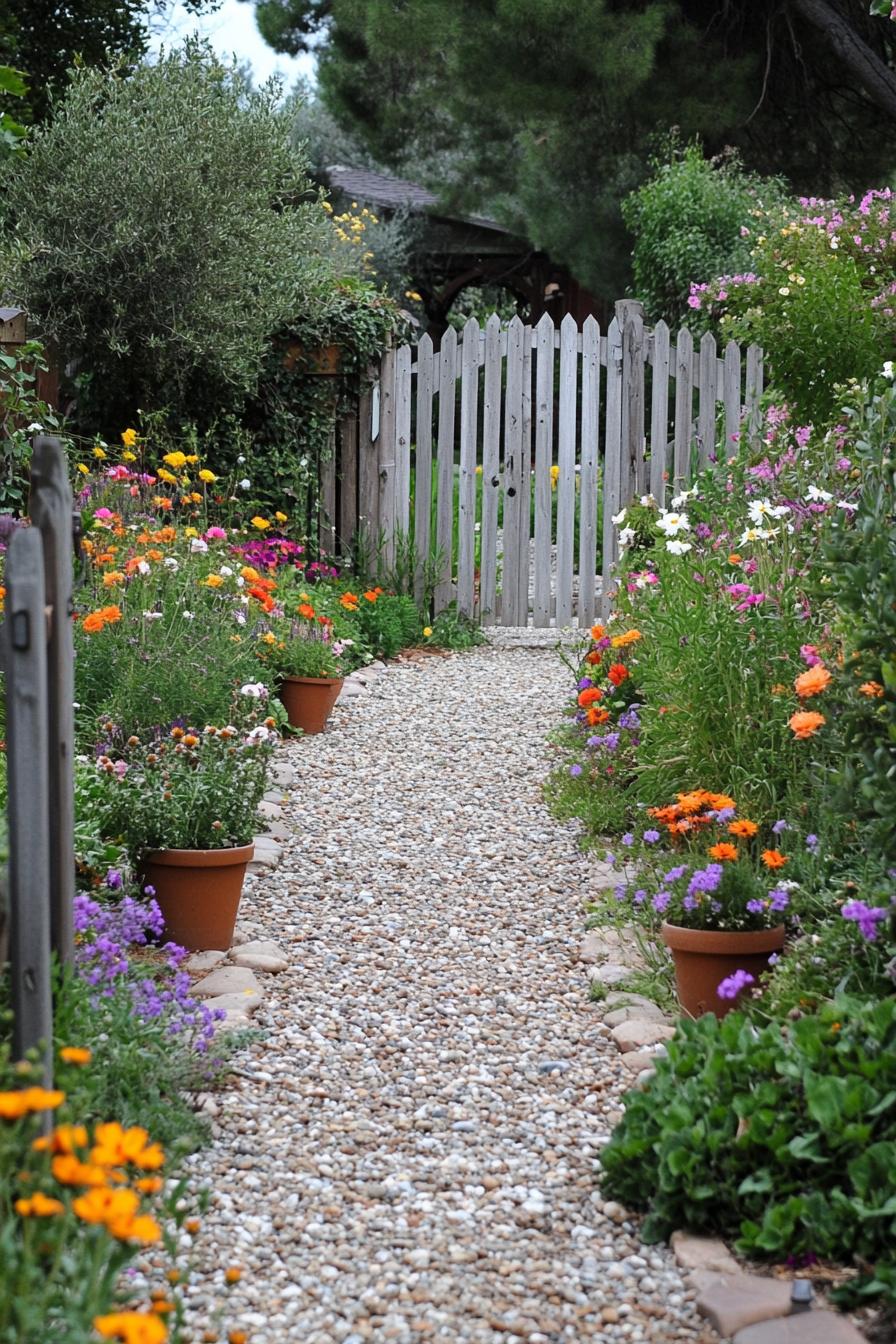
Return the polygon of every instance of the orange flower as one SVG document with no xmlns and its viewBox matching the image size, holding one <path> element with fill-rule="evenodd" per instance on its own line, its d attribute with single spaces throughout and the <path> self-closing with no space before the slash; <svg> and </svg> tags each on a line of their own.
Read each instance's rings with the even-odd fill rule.
<svg viewBox="0 0 896 1344">
<path fill-rule="evenodd" d="M 825 716 L 817 712 L 811 711 L 795 712 L 787 722 L 797 739 L 804 739 L 813 736 L 826 722 Z"/>
<path fill-rule="evenodd" d="M 668 829 L 671 834 L 682 834 L 692 830 L 692 822 L 688 819 L 681 819 L 668 823 Z"/>
<path fill-rule="evenodd" d="M 610 717 L 609 712 L 605 709 L 592 705 L 587 712 L 586 718 L 589 726 L 598 726 L 608 721 Z"/>
<path fill-rule="evenodd" d="M 124 573 L 120 571 L 110 571 L 103 576 L 103 585 L 108 588 L 113 587 L 122 582 L 125 577 Z"/>
<path fill-rule="evenodd" d="M 708 853 L 711 858 L 718 861 L 735 861 L 738 857 L 738 852 L 737 847 L 727 842 L 720 842 L 708 848 Z"/>
<path fill-rule="evenodd" d="M 298 607 L 298 614 L 309 620 L 315 618 L 315 610 L 309 603 L 303 602 Z"/>
<path fill-rule="evenodd" d="M 591 629 L 591 637 L 595 642 L 601 640 L 605 635 L 605 627 L 601 624 L 595 624 Z"/>
<path fill-rule="evenodd" d="M 0 1093 L 0 1119 L 16 1119 L 33 1112 L 54 1109 L 60 1105 L 65 1098 L 65 1093 L 58 1091 L 49 1091 L 37 1086 L 17 1091 Z"/>
<path fill-rule="evenodd" d="M 363 596 L 368 602 L 372 603 L 376 602 L 380 593 L 379 589 L 365 591 Z"/>
<path fill-rule="evenodd" d="M 802 699 L 811 697 L 824 691 L 832 679 L 830 672 L 819 663 L 796 677 L 794 681 L 794 688 L 798 696 Z"/>
<path fill-rule="evenodd" d="M 82 625 L 85 632 L 89 634 L 101 632 L 106 624 L 100 612 L 95 612 L 89 614 L 83 618 Z"/>
<path fill-rule="evenodd" d="M 762 861 L 769 869 L 774 870 L 782 868 L 788 861 L 787 856 L 782 854 L 776 849 L 765 849 L 761 856 Z"/>
<path fill-rule="evenodd" d="M 159 497 L 154 497 L 153 502 L 156 507 L 163 511 L 171 510 L 172 506 L 172 502 L 171 498 L 158 496 Z"/>
<path fill-rule="evenodd" d="M 679 808 L 674 803 L 663 807 L 648 809 L 648 814 L 659 821 L 663 824 L 668 824 L 679 818 Z"/>
<path fill-rule="evenodd" d="M 86 1065 L 92 1060 L 92 1053 L 90 1049 L 82 1047 L 67 1046 L 60 1049 L 59 1054 L 61 1060 L 66 1063 L 81 1065 Z"/>
<path fill-rule="evenodd" d="M 218 574 L 209 574 L 205 579 L 201 581 L 202 585 L 214 589 L 220 588 L 223 584 L 224 580 L 222 576 Z"/>
<path fill-rule="evenodd" d="M 340 603 L 346 610 L 357 610 L 359 600 L 356 594 L 347 591 L 340 596 Z"/>
<path fill-rule="evenodd" d="M 718 811 L 729 808 L 735 808 L 736 804 L 734 799 L 728 795 L 716 793 L 709 793 L 707 796 L 707 803 L 710 808 Z"/>
<path fill-rule="evenodd" d="M 603 693 L 599 688 L 593 687 L 582 689 L 577 698 L 578 705 L 582 708 L 587 708 L 599 701 L 603 698 Z"/>
<path fill-rule="evenodd" d="M 241 568 L 240 573 L 242 578 L 246 581 L 252 583 L 257 583 L 261 580 L 261 576 L 255 568 L 247 565 Z"/>
<path fill-rule="evenodd" d="M 16 1200 L 14 1206 L 16 1211 L 23 1217 L 35 1216 L 40 1217 L 46 1217 L 64 1212 L 64 1204 L 57 1199 L 48 1197 L 37 1191 L 31 1198 Z"/>
<path fill-rule="evenodd" d="M 54 1129 L 50 1135 L 37 1137 L 32 1144 L 32 1149 L 36 1151 L 47 1151 L 59 1154 L 73 1154 L 77 1148 L 86 1148 L 88 1141 L 86 1127 L 78 1125 L 62 1125 Z"/>
<path fill-rule="evenodd" d="M 677 795 L 679 811 L 685 815 L 690 815 L 702 810 L 708 805 L 709 795 L 705 790 L 694 790 L 687 793 L 681 793 Z"/>
<path fill-rule="evenodd" d="M 116 623 L 122 619 L 122 613 L 121 608 L 117 605 L 110 605 L 101 609 L 97 614 L 100 615 L 105 623 L 110 624 Z"/>
<path fill-rule="evenodd" d="M 614 648 L 620 648 L 625 647 L 641 639 L 642 637 L 640 632 L 636 630 L 629 630 L 611 639 L 611 646 Z"/>
<path fill-rule="evenodd" d="M 879 683 L 875 681 L 867 681 L 859 686 L 859 692 L 864 695 L 870 698 L 880 698 L 885 694 L 884 687 Z"/>
<path fill-rule="evenodd" d="M 728 562 L 733 565 L 740 565 L 742 558 L 739 554 L 735 553 L 731 553 L 728 557 Z"/>
<path fill-rule="evenodd" d="M 592 666 L 599 664 L 603 658 L 603 653 L 599 650 L 593 650 L 586 655 L 585 660 L 586 663 Z"/>
<path fill-rule="evenodd" d="M 614 686 L 620 686 L 623 681 L 627 679 L 630 675 L 628 668 L 622 663 L 615 663 L 610 666 L 607 674 Z"/>
<path fill-rule="evenodd" d="M 91 1187 L 104 1187 L 109 1179 L 108 1173 L 99 1167 L 83 1163 L 73 1154 L 64 1152 L 52 1159 L 51 1169 L 54 1179 L 61 1184 Z"/>
<path fill-rule="evenodd" d="M 149 1195 L 158 1193 L 163 1189 L 164 1183 L 163 1179 L 158 1176 L 140 1177 L 134 1181 L 134 1188 L 143 1194 Z"/>
<path fill-rule="evenodd" d="M 758 830 L 757 824 L 750 820 L 746 819 L 741 819 L 732 822 L 728 827 L 729 833 L 739 838 L 749 838 L 755 835 Z"/>
<path fill-rule="evenodd" d="M 166 1324 L 154 1314 L 131 1311 L 124 1311 L 94 1317 L 93 1326 L 102 1338 L 117 1340 L 125 1344 L 164 1344 L 168 1334 Z"/>
<path fill-rule="evenodd" d="M 91 1153 L 91 1161 L 99 1166 L 108 1167 L 132 1164 L 144 1169 L 155 1169 L 164 1165 L 164 1155 L 160 1145 L 148 1143 L 148 1131 L 136 1125 L 125 1130 L 117 1121 L 96 1126 L 95 1132 L 95 1145 Z"/>
</svg>

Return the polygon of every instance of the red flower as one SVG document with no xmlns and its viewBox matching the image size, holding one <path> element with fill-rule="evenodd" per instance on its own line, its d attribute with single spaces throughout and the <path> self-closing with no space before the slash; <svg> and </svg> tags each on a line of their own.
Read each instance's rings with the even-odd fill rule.
<svg viewBox="0 0 896 1344">
<path fill-rule="evenodd" d="M 625 665 L 621 663 L 615 663 L 610 666 L 607 674 L 613 685 L 617 687 L 630 676 L 629 671 Z"/>
</svg>

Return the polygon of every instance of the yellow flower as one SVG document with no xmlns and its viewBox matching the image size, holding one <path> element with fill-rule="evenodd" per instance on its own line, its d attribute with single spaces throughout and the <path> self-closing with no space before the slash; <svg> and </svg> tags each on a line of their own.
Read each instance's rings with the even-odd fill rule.
<svg viewBox="0 0 896 1344">
<path fill-rule="evenodd" d="M 270 645 L 276 643 L 276 637 L 272 632 L 268 631 L 261 638 L 261 642 Z"/>
<path fill-rule="evenodd" d="M 131 1311 L 125 1311 L 94 1317 L 93 1326 L 102 1338 L 117 1340 L 125 1344 L 163 1344 L 167 1337 L 167 1326 L 156 1314 Z"/>
<path fill-rule="evenodd" d="M 184 535 L 189 538 L 198 537 L 198 530 L 194 527 L 188 527 L 184 529 Z"/>
<path fill-rule="evenodd" d="M 164 462 L 176 470 L 181 470 L 186 465 L 188 460 L 185 454 L 180 451 L 176 451 L 166 454 L 163 458 Z"/>
<path fill-rule="evenodd" d="M 196 492 L 192 492 L 190 496 L 190 501 L 193 503 L 202 503 L 202 495 Z"/>
<path fill-rule="evenodd" d="M 61 1060 L 66 1063 L 81 1065 L 86 1065 L 91 1061 L 92 1053 L 89 1048 L 68 1046 L 61 1049 L 59 1053 Z M 113 577 L 112 575 L 106 575 L 106 579 Z M 116 575 L 119 579 L 124 576 Z"/>
<path fill-rule="evenodd" d="M 100 446 L 98 445 L 93 448 L 93 456 L 100 461 L 106 459 L 107 455 L 106 451 Z"/>
<path fill-rule="evenodd" d="M 18 1091 L 0 1092 L 0 1119 L 17 1119 L 32 1112 L 53 1109 L 60 1106 L 66 1095 L 61 1091 L 49 1091 L 40 1087 L 31 1087 Z"/>
<path fill-rule="evenodd" d="M 177 478 L 173 473 L 163 467 L 158 469 L 157 474 L 158 478 L 166 483 L 172 484 L 176 484 Z"/>
<path fill-rule="evenodd" d="M 186 462 L 191 465 L 198 463 L 199 459 L 198 455 L 194 454 L 186 455 Z"/>
<path fill-rule="evenodd" d="M 35 1216 L 40 1217 L 46 1217 L 64 1212 L 64 1204 L 57 1199 L 48 1197 L 37 1191 L 31 1198 L 16 1200 L 14 1206 L 16 1211 L 23 1217 Z"/>
<path fill-rule="evenodd" d="M 482 464 L 477 464 L 475 470 L 475 474 L 481 476 L 483 472 L 483 468 Z"/>
<path fill-rule="evenodd" d="M 123 461 L 130 463 L 137 460 L 136 454 L 128 450 L 124 450 L 121 455 Z"/>
<path fill-rule="evenodd" d="M 433 630 L 432 632 L 432 627 L 426 626 L 428 627 L 424 627 L 423 632 L 424 637 L 428 638 L 432 636 Z"/>
<path fill-rule="evenodd" d="M 320 204 L 322 209 L 329 214 L 333 214 L 333 207 L 328 201 L 324 201 Z"/>
<path fill-rule="evenodd" d="M 274 516 L 277 521 L 281 523 L 284 523 L 288 521 L 288 517 L 284 512 L 277 511 Z"/>
<path fill-rule="evenodd" d="M 405 297 L 414 302 L 422 302 L 422 297 L 418 291 L 414 290 L 405 291 Z"/>
<path fill-rule="evenodd" d="M 121 432 L 122 443 L 126 449 L 132 449 L 136 444 L 138 435 L 134 428 L 128 428 Z"/>
<path fill-rule="evenodd" d="M 202 582 L 204 586 L 214 589 L 220 588 L 223 584 L 224 580 L 219 574 L 210 574 Z"/>
<path fill-rule="evenodd" d="M 272 525 L 269 521 L 257 515 L 250 520 L 253 526 L 262 531 L 267 530 Z"/>
<path fill-rule="evenodd" d="M 216 475 L 208 469 L 201 469 L 198 474 L 200 480 L 206 483 L 213 483 L 218 479 Z"/>
<path fill-rule="evenodd" d="M 88 466 L 82 462 L 77 465 L 77 470 L 84 475 L 88 475 L 90 470 Z"/>
</svg>

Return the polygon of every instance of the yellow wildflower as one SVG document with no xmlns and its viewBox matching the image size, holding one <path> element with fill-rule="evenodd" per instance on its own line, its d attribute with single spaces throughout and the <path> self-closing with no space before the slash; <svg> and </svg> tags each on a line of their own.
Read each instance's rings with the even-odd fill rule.
<svg viewBox="0 0 896 1344">
<path fill-rule="evenodd" d="M 263 517 L 257 515 L 250 520 L 253 526 L 262 531 L 269 529 L 271 525 L 270 521 L 263 518 Z"/>
<path fill-rule="evenodd" d="M 125 448 L 132 449 L 136 444 L 138 435 L 134 428 L 126 428 L 121 434 L 122 442 Z"/>
<path fill-rule="evenodd" d="M 218 478 L 213 472 L 208 469 L 201 469 L 198 474 L 200 480 L 208 484 L 215 482 Z"/>
<path fill-rule="evenodd" d="M 188 460 L 185 454 L 180 451 L 175 451 L 164 455 L 163 460 L 166 464 L 176 470 L 180 470 L 184 468 Z"/>
</svg>

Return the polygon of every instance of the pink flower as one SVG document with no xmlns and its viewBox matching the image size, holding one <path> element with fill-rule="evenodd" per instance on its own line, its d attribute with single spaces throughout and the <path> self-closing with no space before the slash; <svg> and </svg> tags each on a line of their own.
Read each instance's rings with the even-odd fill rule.
<svg viewBox="0 0 896 1344">
<path fill-rule="evenodd" d="M 817 651 L 815 645 L 805 644 L 800 646 L 800 655 L 807 666 L 811 667 L 820 664 L 822 660 Z"/>
<path fill-rule="evenodd" d="M 94 518 L 103 521 L 111 519 L 115 516 L 110 509 L 103 507 L 94 511 Z"/>
<path fill-rule="evenodd" d="M 207 540 L 225 540 L 227 536 L 226 530 L 218 526 L 210 526 L 204 535 Z"/>
</svg>

